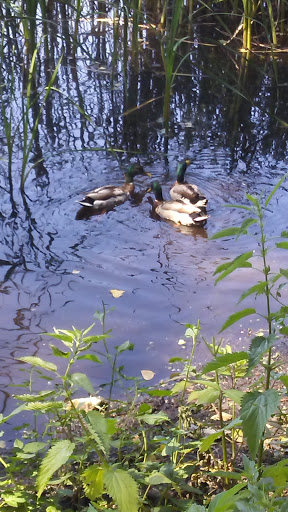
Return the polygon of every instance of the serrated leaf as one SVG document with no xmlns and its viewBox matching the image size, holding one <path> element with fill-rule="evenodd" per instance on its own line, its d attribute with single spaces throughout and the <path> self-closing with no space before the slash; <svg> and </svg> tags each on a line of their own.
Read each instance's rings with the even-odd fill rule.
<svg viewBox="0 0 288 512">
<path fill-rule="evenodd" d="M 57 409 L 59 409 L 63 408 L 63 402 L 60 402 L 52 401 L 50 402 L 28 402 L 24 407 L 25 410 L 38 411 L 45 412 Z"/>
<path fill-rule="evenodd" d="M 42 391 L 34 395 L 32 394 L 13 395 L 14 398 L 19 400 L 21 401 L 30 402 L 34 402 L 38 401 L 40 402 L 51 396 L 55 394 L 55 391 L 53 390 L 49 390 L 51 391 Z"/>
<path fill-rule="evenodd" d="M 226 237 L 234 236 L 238 234 L 241 230 L 241 228 L 237 227 L 229 227 L 231 228 L 226 228 L 216 233 L 210 237 L 211 240 Z"/>
<path fill-rule="evenodd" d="M 234 402 L 240 405 L 242 398 L 244 393 L 242 391 L 234 389 L 226 389 L 228 390 L 223 390 L 223 395 L 230 399 Z"/>
<path fill-rule="evenodd" d="M 81 388 L 91 394 L 94 394 L 94 389 L 90 380 L 85 374 L 81 373 L 74 373 L 69 377 L 71 377 L 71 381 L 73 385 L 77 388 Z"/>
<path fill-rule="evenodd" d="M 226 329 L 235 323 L 239 320 L 245 317 L 256 313 L 256 310 L 253 308 L 247 308 L 245 309 L 240 311 L 229 316 L 225 323 L 223 325 L 219 333 L 223 332 Z"/>
<path fill-rule="evenodd" d="M 249 376 L 253 368 L 257 365 L 264 354 L 274 345 L 275 341 L 275 335 L 269 335 L 268 337 L 260 336 L 253 338 L 249 348 L 249 354 L 248 367 L 247 371 L 246 376 Z"/>
<path fill-rule="evenodd" d="M 70 356 L 71 352 L 65 352 L 61 350 L 57 347 L 51 344 L 50 343 L 50 348 L 51 348 L 54 355 L 58 357 L 67 358 Z"/>
<path fill-rule="evenodd" d="M 133 479 L 129 474 L 129 473 L 121 469 L 119 469 L 115 466 L 109 466 L 104 468 L 104 476 L 103 474 L 104 485 L 108 493 L 112 498 L 117 505 L 120 512 L 138 512 L 138 494 L 136 482 Z"/>
<path fill-rule="evenodd" d="M 150 414 L 145 414 L 140 416 L 139 419 L 150 425 L 157 425 L 170 420 L 167 414 L 163 412 L 159 411 L 161 412 Z"/>
<path fill-rule="evenodd" d="M 90 466 L 82 473 L 81 478 L 83 482 L 84 490 L 86 496 L 91 500 L 93 500 L 103 494 L 103 489 L 104 485 L 103 478 L 103 468 L 98 465 L 94 464 L 94 465 Z"/>
<path fill-rule="evenodd" d="M 102 361 L 96 355 L 92 354 L 86 354 L 82 356 L 78 356 L 77 360 L 89 360 L 96 363 L 102 364 Z"/>
<path fill-rule="evenodd" d="M 242 421 L 242 425 L 244 436 L 246 437 L 251 457 L 254 460 L 258 449 L 259 443 L 268 420 L 277 408 L 280 402 L 280 396 L 278 392 L 272 389 L 268 389 L 262 393 L 258 391 L 249 392 L 244 394 L 241 405 L 240 418 Z"/>
<path fill-rule="evenodd" d="M 249 251 L 238 256 L 233 260 L 217 267 L 213 275 L 218 274 L 216 273 L 222 272 L 219 277 L 215 280 L 215 285 L 221 280 L 225 278 L 228 275 L 237 269 L 242 268 L 251 268 L 252 264 L 246 260 L 250 259 L 253 255 L 253 251 Z"/>
<path fill-rule="evenodd" d="M 95 440 L 103 453 L 108 454 L 111 444 L 111 436 L 115 433 L 116 429 L 115 426 L 116 420 L 111 418 L 106 418 L 98 411 L 94 410 L 87 413 L 87 417 L 89 421 L 90 425 L 88 423 L 89 430 Z"/>
<path fill-rule="evenodd" d="M 65 464 L 74 451 L 75 446 L 76 445 L 68 440 L 61 440 L 56 443 L 49 451 L 41 463 L 38 474 L 36 483 L 38 492 L 37 493 L 38 498 L 41 496 L 52 475 L 64 464 Z"/>
<path fill-rule="evenodd" d="M 207 404 L 212 403 L 219 399 L 220 394 L 220 390 L 209 389 L 207 389 L 196 391 L 191 392 L 188 397 L 188 403 L 190 403 L 193 401 L 197 401 L 197 405 L 203 404 Z"/>
<path fill-rule="evenodd" d="M 57 366 L 54 364 L 44 360 L 36 356 L 26 356 L 22 357 L 16 358 L 21 361 L 44 369 L 49 371 L 56 372 L 57 372 Z"/>
<path fill-rule="evenodd" d="M 278 242 L 274 245 L 276 245 L 276 247 L 286 249 L 288 249 L 288 242 L 284 241 L 282 242 Z"/>
<path fill-rule="evenodd" d="M 261 294 L 265 293 L 266 289 L 266 285 L 267 286 L 265 281 L 260 281 L 262 282 L 258 282 L 258 283 L 242 293 L 238 302 L 239 303 L 245 299 L 247 297 L 252 294 L 256 294 L 256 296 Z"/>
<path fill-rule="evenodd" d="M 237 352 L 225 354 L 217 356 L 210 362 L 205 365 L 201 373 L 203 374 L 207 374 L 208 373 L 230 365 L 240 361 L 247 360 L 249 356 L 247 352 L 243 351 L 239 352 Z"/>
</svg>

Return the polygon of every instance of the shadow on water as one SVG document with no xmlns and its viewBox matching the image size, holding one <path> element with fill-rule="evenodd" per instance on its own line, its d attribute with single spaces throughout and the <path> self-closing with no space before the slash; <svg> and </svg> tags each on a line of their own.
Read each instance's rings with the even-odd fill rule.
<svg viewBox="0 0 288 512">
<path fill-rule="evenodd" d="M 16 131 L 11 168 L 7 173 L 8 150 L 0 162 L 1 210 L 0 296 L 1 396 L 0 411 L 9 408 L 10 385 L 23 381 L 22 365 L 14 359 L 27 354 L 50 358 L 49 341 L 40 334 L 53 328 L 88 327 L 102 302 L 116 309 L 109 315 L 107 327 L 113 329 L 112 347 L 128 339 L 135 344 L 134 352 L 125 353 L 124 366 L 127 375 L 139 376 L 142 369 L 152 369 L 157 380 L 169 375 L 169 357 L 186 354 L 189 349 L 178 344 L 187 322 L 196 323 L 199 317 L 204 338 L 217 334 L 228 315 L 235 311 L 235 305 L 242 291 L 251 285 L 254 276 L 244 268 L 215 288 L 213 274 L 216 266 L 255 246 L 252 239 L 211 241 L 208 237 L 218 230 L 240 222 L 244 217 L 241 211 L 223 207 L 225 203 L 245 203 L 245 193 L 269 192 L 287 169 L 287 130 L 282 128 L 278 118 L 287 119 L 286 65 L 280 59 L 277 63 L 277 81 L 271 61 L 254 60 L 241 79 L 239 55 L 227 55 L 228 50 L 191 44 L 191 56 L 186 60 L 183 75 L 176 76 L 171 103 L 170 137 L 164 137 L 162 113 L 164 79 L 159 52 L 153 48 L 153 34 L 143 31 L 143 47 L 139 71 L 117 68 L 112 78 L 113 57 L 109 44 L 113 39 L 112 27 L 92 18 L 79 26 L 80 45 L 76 49 L 71 42 L 66 6 L 60 5 L 62 25 L 47 22 L 45 45 L 37 74 L 38 88 L 45 87 L 60 57 L 59 37 L 65 53 L 53 90 L 44 105 L 31 150 L 29 162 L 31 170 L 25 185 L 25 193 L 20 193 L 19 182 L 22 135 Z M 123 183 L 123 172 L 137 156 L 154 178 L 160 181 L 166 198 L 175 179 L 178 159 L 189 157 L 192 162 L 186 173 L 187 181 L 195 183 L 208 198 L 208 221 L 205 228 L 189 228 L 174 225 L 152 214 L 148 191 L 149 181 L 135 179 L 136 193 L 132 199 L 103 215 L 94 215 L 85 207 L 80 209 L 76 202 L 86 191 L 102 185 Z M 15 91 L 13 98 L 4 84 L 2 99 L 15 117 L 15 127 L 19 124 L 23 88 L 20 56 L 24 45 L 16 23 L 9 28 L 11 41 L 7 43 L 2 60 L 2 83 L 7 84 L 14 65 Z M 268 213 L 268 235 L 287 229 L 287 189 L 284 183 Z M 237 348 L 248 345 L 250 330 L 258 330 L 261 322 L 255 317 L 231 328 L 224 338 Z M 107 379 L 107 367 L 91 368 L 83 364 L 83 371 L 87 372 L 96 388 Z M 207 355 L 201 343 L 196 355 L 196 362 L 204 361 Z M 124 294 L 116 300 L 112 295 L 110 289 L 124 290 Z M 275 265 L 286 266 L 281 252 L 274 260 Z M 15 55 L 10 51 L 15 36 L 17 40 Z M 53 20 L 52 13 L 47 12 L 47 21 Z M 31 120 L 39 114 L 31 109 Z M 247 298 L 247 308 L 253 300 Z"/>
</svg>

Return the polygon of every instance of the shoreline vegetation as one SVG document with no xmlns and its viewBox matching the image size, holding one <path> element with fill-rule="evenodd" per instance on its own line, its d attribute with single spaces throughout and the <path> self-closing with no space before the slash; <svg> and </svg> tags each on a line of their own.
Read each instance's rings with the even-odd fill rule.
<svg viewBox="0 0 288 512">
<path fill-rule="evenodd" d="M 265 233 L 265 214 L 286 175 L 277 184 L 267 198 L 246 195 L 247 205 L 230 205 L 245 210 L 247 215 L 241 226 L 228 228 L 216 234 L 211 238 L 247 236 L 252 225 L 255 239 L 255 250 L 238 256 L 215 269 L 216 283 L 239 269 L 253 269 L 253 260 L 261 256 L 263 266 L 259 274 L 260 280 L 243 293 L 238 303 L 251 295 L 265 297 L 266 307 L 261 331 L 255 334 L 247 351 L 233 352 L 231 346 L 223 346 L 214 337 L 211 344 L 204 340 L 212 359 L 200 369 L 194 366 L 193 358 L 198 346 L 200 325 L 186 324 L 185 339 L 191 351 L 187 358 L 174 358 L 169 361 L 182 369 L 172 374 L 168 385 L 144 386 L 142 381 L 125 376 L 119 357 L 123 352 L 134 349 L 129 341 L 111 350 L 109 338 L 113 335 L 105 326 L 107 311 L 104 305 L 95 315 L 103 331 L 94 336 L 94 323 L 84 331 L 55 329 L 47 335 L 54 340 L 50 345 L 53 360 L 61 362 L 61 371 L 56 363 L 32 356 L 18 358 L 31 368 L 25 385 L 27 392 L 13 396 L 19 405 L 7 418 L 2 418 L 2 427 L 5 433 L 5 422 L 23 411 L 32 411 L 36 422 L 24 426 L 14 444 L 13 454 L 1 455 L 1 490 L 0 507 L 5 510 L 60 512 L 114 510 L 121 512 L 153 511 L 220 512 L 285 512 L 288 506 L 287 407 L 288 374 L 276 348 L 276 340 L 287 335 L 287 307 L 282 301 L 283 290 L 287 284 L 288 269 L 271 272 L 269 261 L 270 250 L 288 250 L 288 232 L 282 232 L 280 237 L 268 239 Z M 82 359 L 97 365 L 106 359 L 111 369 L 110 381 L 103 387 L 107 397 L 99 402 L 91 381 L 84 373 L 74 372 L 74 367 Z M 232 314 L 223 324 L 221 332 L 236 322 L 250 315 L 258 314 L 256 299 L 254 308 L 245 308 Z M 126 400 L 114 400 L 114 388 L 122 382 L 128 393 Z M 40 379 L 53 384 L 33 393 L 34 383 Z M 143 377 L 147 384 L 154 372 L 144 371 Z M 74 398 L 82 389 L 88 396 L 81 400 Z M 37 425 L 38 417 L 45 430 L 40 434 Z M 128 392 L 126 383 L 134 381 Z"/>
</svg>

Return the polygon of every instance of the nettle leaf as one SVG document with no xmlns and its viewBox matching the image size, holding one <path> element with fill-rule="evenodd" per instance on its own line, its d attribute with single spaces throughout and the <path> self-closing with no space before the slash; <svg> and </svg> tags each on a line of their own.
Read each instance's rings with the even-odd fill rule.
<svg viewBox="0 0 288 512">
<path fill-rule="evenodd" d="M 30 402 L 43 401 L 47 398 L 53 395 L 55 395 L 55 391 L 54 390 L 51 390 L 47 391 L 42 391 L 34 395 L 32 394 L 13 395 L 13 397 L 21 401 Z"/>
<path fill-rule="evenodd" d="M 217 356 L 210 362 L 205 365 L 202 371 L 202 374 L 206 374 L 208 373 L 230 365 L 240 361 L 247 360 L 249 356 L 247 352 L 242 351 L 240 352 L 235 352 L 231 354 L 230 353 Z"/>
<path fill-rule="evenodd" d="M 239 320 L 245 317 L 256 313 L 256 310 L 253 308 L 247 308 L 245 309 L 240 311 L 229 316 L 225 323 L 223 325 L 220 331 L 218 332 L 220 333 Z"/>
<path fill-rule="evenodd" d="M 52 475 L 64 464 L 65 464 L 74 451 L 75 444 L 67 440 L 61 440 L 56 443 L 48 452 L 46 456 L 41 463 L 36 483 L 38 492 L 37 493 L 38 498 L 41 496 Z"/>
<path fill-rule="evenodd" d="M 246 486 L 246 483 L 239 483 L 234 486 L 230 489 L 224 491 L 218 494 L 210 503 L 208 508 L 208 512 L 228 512 L 234 510 L 235 503 L 239 500 L 240 496 L 237 496 L 237 493 Z"/>
<path fill-rule="evenodd" d="M 56 410 L 54 409 L 62 409 L 63 407 L 63 402 L 60 402 L 52 401 L 50 402 L 28 402 L 24 407 L 25 410 L 38 411 L 44 412 Z"/>
<path fill-rule="evenodd" d="M 240 418 L 242 421 L 242 425 L 244 436 L 246 437 L 250 453 L 253 460 L 254 460 L 258 449 L 259 442 L 261 438 L 268 420 L 277 408 L 280 402 L 280 396 L 278 392 L 272 389 L 268 389 L 262 393 L 258 391 L 245 393 L 241 405 Z"/>
<path fill-rule="evenodd" d="M 263 478 L 273 478 L 274 483 L 275 487 L 281 488 L 285 489 L 288 479 L 288 460 L 286 459 L 282 459 L 282 460 L 264 469 L 263 474 Z"/>
<path fill-rule="evenodd" d="M 242 391 L 234 389 L 226 389 L 228 390 L 223 390 L 223 394 L 229 399 L 230 399 L 234 402 L 240 405 L 241 403 L 242 398 L 244 394 Z"/>
<path fill-rule="evenodd" d="M 94 389 L 90 380 L 85 374 L 81 373 L 75 373 L 71 374 L 71 380 L 72 384 L 78 389 L 79 388 L 85 389 L 84 390 L 91 394 L 94 394 Z"/>
<path fill-rule="evenodd" d="M 87 417 L 89 421 L 88 427 L 90 432 L 100 448 L 104 452 L 102 453 L 108 454 L 111 444 L 111 436 L 115 433 L 116 429 L 115 426 L 116 420 L 111 418 L 106 418 L 98 411 L 94 410 L 87 413 Z"/>
<path fill-rule="evenodd" d="M 50 371 L 55 372 L 53 373 L 57 372 L 57 366 L 54 364 L 35 356 L 26 356 L 22 357 L 16 358 L 21 361 L 44 369 Z"/>
<path fill-rule="evenodd" d="M 141 419 L 141 420 L 150 425 L 157 425 L 163 423 L 167 421 L 170 421 L 168 415 L 165 413 L 160 411 L 159 413 L 148 414 L 144 414 L 138 417 Z"/>
<path fill-rule="evenodd" d="M 93 500 L 103 494 L 103 488 L 104 484 L 103 477 L 103 468 L 98 466 L 99 465 L 95 464 L 90 466 L 82 473 L 81 478 L 83 482 L 84 490 L 86 496 L 91 500 Z"/>
<path fill-rule="evenodd" d="M 238 268 L 251 268 L 252 264 L 246 260 L 250 259 L 253 255 L 253 251 L 249 251 L 249 252 L 241 254 L 234 259 L 217 267 L 213 275 L 217 274 L 221 272 L 222 272 L 220 276 L 216 279 L 215 284 L 215 285 L 221 280 Z"/>
<path fill-rule="evenodd" d="M 189 394 L 188 399 L 188 403 L 189 403 L 193 401 L 197 401 L 197 404 L 207 404 L 212 403 L 219 399 L 220 394 L 220 390 L 216 390 L 209 388 L 207 389 L 194 391 Z"/>
<path fill-rule="evenodd" d="M 138 512 L 138 494 L 136 482 L 133 479 L 129 474 L 129 473 L 121 469 L 119 469 L 115 466 L 109 466 L 104 468 L 103 477 L 104 485 L 108 493 L 112 498 L 117 505 L 120 512 Z"/>
<path fill-rule="evenodd" d="M 248 367 L 247 371 L 246 376 L 249 376 L 253 368 L 258 364 L 262 357 L 274 344 L 276 339 L 274 335 L 269 335 L 268 337 L 258 336 L 252 339 L 249 350 L 249 354 Z"/>
<path fill-rule="evenodd" d="M 242 293 L 238 302 L 239 303 L 245 299 L 247 297 L 252 294 L 256 294 L 256 296 L 262 294 L 264 294 L 266 290 L 266 286 L 267 286 L 265 281 L 260 281 L 258 283 Z"/>
</svg>

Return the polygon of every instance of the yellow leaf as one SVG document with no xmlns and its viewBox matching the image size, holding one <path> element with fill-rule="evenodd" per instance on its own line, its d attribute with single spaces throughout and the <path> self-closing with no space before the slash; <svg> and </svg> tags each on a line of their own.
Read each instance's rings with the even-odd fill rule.
<svg viewBox="0 0 288 512">
<path fill-rule="evenodd" d="M 81 272 L 78 270 L 74 270 L 73 269 L 72 274 L 78 274 Z"/>
<path fill-rule="evenodd" d="M 126 291 L 121 290 L 113 289 L 111 290 L 110 291 L 110 292 L 114 298 L 118 298 L 122 296 L 125 292 Z"/>
<path fill-rule="evenodd" d="M 156 375 L 155 374 L 153 371 L 149 370 L 141 370 L 142 378 L 143 376 L 144 380 L 149 380 L 154 379 L 152 378 Z"/>
<path fill-rule="evenodd" d="M 179 346 L 184 345 L 186 344 L 186 341 L 182 339 L 179 339 L 178 341 L 178 345 L 181 345 Z"/>
</svg>

